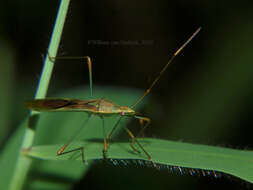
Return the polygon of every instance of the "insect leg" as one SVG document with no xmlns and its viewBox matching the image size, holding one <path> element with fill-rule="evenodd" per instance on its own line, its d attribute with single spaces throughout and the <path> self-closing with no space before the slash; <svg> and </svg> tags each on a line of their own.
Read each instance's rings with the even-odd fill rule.
<svg viewBox="0 0 253 190">
<path fill-rule="evenodd" d="M 122 118 L 122 116 L 119 117 L 119 118 L 110 132 L 106 139 L 109 141 L 109 140 L 111 137 L 113 133 L 117 127 L 120 122 Z"/>
<path fill-rule="evenodd" d="M 93 86 L 92 77 L 92 64 L 91 60 L 89 56 L 86 56 L 88 63 L 89 75 L 90 89 L 90 94 L 92 98 L 93 94 L 93 87 L 92 84 Z"/>
<path fill-rule="evenodd" d="M 121 118 L 119 118 L 110 132 L 104 139 L 104 145 L 103 154 L 104 158 L 106 158 L 106 154 L 108 150 L 109 145 L 109 141 L 113 133 L 118 126 L 121 120 L 122 116 L 119 117 Z M 104 126 L 104 121 L 103 124 Z M 104 133 L 105 135 L 105 132 Z"/>
<path fill-rule="evenodd" d="M 134 151 L 137 151 L 139 154 L 139 151 L 132 145 L 135 143 L 139 144 L 138 145 L 146 155 L 149 161 L 151 161 L 153 166 L 156 167 L 157 167 L 153 160 L 152 160 L 150 155 L 139 142 L 133 134 L 129 129 L 125 128 L 125 129 L 128 134 L 132 139 L 132 140 L 131 144 L 130 144 Z"/>
<path fill-rule="evenodd" d="M 139 119 L 139 122 L 141 130 L 143 129 L 144 124 L 144 120 L 143 119 Z M 144 132 L 141 134 L 140 135 L 143 139 L 144 137 Z M 137 134 L 137 136 L 138 136 L 138 135 Z"/>
<path fill-rule="evenodd" d="M 141 129 L 137 136 L 137 137 L 142 136 L 144 136 L 144 131 L 148 126 L 150 123 L 151 122 L 149 118 L 137 115 L 134 116 L 134 117 L 140 120 L 141 125 Z M 143 126 L 142 122 L 143 123 L 143 121 L 144 121 L 147 123 Z"/>
<path fill-rule="evenodd" d="M 107 141 L 105 128 L 104 121 L 104 117 L 101 117 L 102 121 L 103 133 L 104 138 L 104 142 L 103 155 L 104 159 L 106 159 L 106 154 L 108 150 L 108 143 L 110 142 Z"/>
<path fill-rule="evenodd" d="M 87 60 L 88 67 L 89 71 L 89 78 L 90 92 L 91 98 L 93 95 L 93 89 L 92 74 L 92 64 L 91 60 L 89 56 L 70 56 L 56 57 L 52 57 L 49 55 L 50 62 L 51 60 L 52 62 L 56 60 L 57 59 L 66 59 L 64 60 L 70 59 L 68 60 L 79 59 L 77 60 L 83 59 Z"/>
<path fill-rule="evenodd" d="M 58 150 L 57 154 L 58 156 L 66 154 L 77 151 L 81 151 L 82 158 L 82 162 L 85 163 L 84 154 L 84 147 L 80 147 L 75 149 L 71 149 L 73 150 L 63 152 L 66 147 L 65 145 L 65 147 L 63 146 L 62 148 Z M 63 150 L 62 151 L 62 152 L 59 151 Z"/>
<path fill-rule="evenodd" d="M 83 149 L 85 148 L 81 147 L 71 150 L 67 151 L 64 151 L 67 147 L 80 132 L 88 122 L 89 118 L 90 120 L 91 115 L 89 114 L 87 118 L 84 122 L 83 125 L 81 125 L 69 141 L 65 144 L 57 151 L 57 155 L 60 156 L 64 154 L 65 154 L 77 151 L 81 151 L 82 155 L 82 159 L 83 163 L 85 162 L 84 157 L 84 151 Z"/>
</svg>

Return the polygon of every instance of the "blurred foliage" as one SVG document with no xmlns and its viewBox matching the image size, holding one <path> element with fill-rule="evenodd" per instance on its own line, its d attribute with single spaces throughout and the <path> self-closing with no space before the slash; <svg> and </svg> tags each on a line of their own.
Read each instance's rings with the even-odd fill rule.
<svg viewBox="0 0 253 190">
<path fill-rule="evenodd" d="M 4 126 L 10 126 L 12 118 L 11 117 L 11 107 L 13 107 L 14 106 L 12 101 L 13 95 L 14 75 L 15 77 L 14 68 L 14 61 L 13 56 L 14 58 L 14 53 L 12 47 L 8 44 L 6 40 L 2 39 L 0 39 L 1 43 L 0 44 L 0 55 L 1 59 L 0 80 L 0 114 L 0 142 L 4 141 L 3 140 L 7 135 L 10 130 L 11 129 Z"/>
<path fill-rule="evenodd" d="M 63 36 L 59 55 L 90 55 L 93 61 L 94 84 L 121 86 L 145 89 L 149 85 L 173 52 L 179 47 L 198 26 L 202 26 L 202 31 L 174 62 L 151 93 L 153 103 L 149 103 L 142 112 L 152 119 L 152 123 L 145 136 L 153 136 L 166 139 L 197 143 L 252 149 L 253 145 L 251 140 L 252 124 L 252 97 L 253 91 L 251 87 L 253 66 L 252 62 L 253 58 L 252 49 L 253 36 L 252 11 L 253 1 L 232 1 L 228 2 L 214 1 L 139 1 L 135 2 L 110 0 L 101 2 L 88 0 L 89 1 L 72 1 Z M 50 1 L 36 2 L 31 0 L 23 1 L 3 1 L 0 10 L 0 30 L 1 34 L 0 43 L 0 54 L 1 78 L 0 87 L 1 103 L 0 144 L 2 148 L 25 115 L 23 100 L 33 98 L 42 65 L 43 56 L 47 51 L 47 47 L 55 17 L 58 1 Z M 194 189 L 199 188 L 212 189 L 224 185 L 228 188 L 233 189 L 243 188 L 240 181 L 222 179 L 216 180 L 207 178 L 183 177 L 163 172 L 158 173 L 147 169 L 130 169 L 110 168 L 97 164 L 76 187 L 85 186 L 91 188 L 116 189 L 120 185 L 134 189 L 140 188 L 151 189 L 153 183 L 160 189 L 169 188 Z M 88 70 L 86 65 L 77 61 L 59 61 L 56 65 L 49 92 L 49 96 L 60 90 L 72 88 L 84 84 L 88 84 Z M 103 42 L 118 42 L 118 45 L 95 44 L 93 40 L 99 40 Z M 123 41 L 133 42 L 126 46 Z M 109 180 L 108 176 L 113 177 L 114 181 Z M 162 126 L 172 126 L 167 129 Z"/>
</svg>

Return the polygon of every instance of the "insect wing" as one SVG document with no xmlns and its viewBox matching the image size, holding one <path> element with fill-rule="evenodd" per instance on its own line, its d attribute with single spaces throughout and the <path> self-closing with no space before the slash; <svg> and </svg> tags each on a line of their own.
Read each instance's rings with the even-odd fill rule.
<svg viewBox="0 0 253 190">
<path fill-rule="evenodd" d="M 77 99 L 57 98 L 53 99 L 49 98 L 51 99 L 38 99 L 30 101 L 25 102 L 25 107 L 29 108 L 29 109 L 38 111 L 42 112 L 61 111 L 91 111 L 98 108 L 94 105 L 91 105 L 97 102 L 96 100 L 81 100 Z"/>
</svg>

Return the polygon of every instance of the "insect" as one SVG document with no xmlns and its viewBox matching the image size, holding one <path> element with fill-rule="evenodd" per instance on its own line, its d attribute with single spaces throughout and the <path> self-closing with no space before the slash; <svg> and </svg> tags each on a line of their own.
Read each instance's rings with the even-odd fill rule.
<svg viewBox="0 0 253 190">
<path fill-rule="evenodd" d="M 141 102 L 146 95 L 148 95 L 154 86 L 158 81 L 169 65 L 174 59 L 183 49 L 199 32 L 202 28 L 198 28 L 188 39 L 171 57 L 167 63 L 162 69 L 159 74 L 155 79 L 150 86 L 140 98 L 131 107 L 118 105 L 113 102 L 109 100 L 103 99 L 94 99 L 86 100 L 66 98 L 55 98 L 37 99 L 30 101 L 25 102 L 25 107 L 29 108 L 29 109 L 41 112 L 66 112 L 71 111 L 80 112 L 84 112 L 88 113 L 88 117 L 85 122 L 85 124 L 80 127 L 69 141 L 62 146 L 57 152 L 58 156 L 76 151 L 81 151 L 82 157 L 82 161 L 85 162 L 84 153 L 84 147 L 80 147 L 69 151 L 65 151 L 68 146 L 77 135 L 87 122 L 92 115 L 98 115 L 103 121 L 105 116 L 119 115 L 119 118 L 108 135 L 104 135 L 104 142 L 103 155 L 106 159 L 106 154 L 108 150 L 110 138 L 115 130 L 119 125 L 121 118 L 126 116 L 130 117 L 134 117 L 140 120 L 140 123 L 146 123 L 142 127 L 137 137 L 141 134 L 150 123 L 150 119 L 134 111 L 134 107 Z M 126 131 L 132 140 L 130 144 L 134 151 L 139 153 L 141 152 L 134 147 L 135 142 L 139 147 L 145 154 L 150 161 L 152 162 L 153 166 L 156 166 L 152 159 L 151 155 L 147 152 L 134 135 L 129 129 L 125 128 Z M 90 91 L 91 97 L 93 93 L 92 84 L 92 63 L 90 57 L 86 56 L 81 57 L 74 57 L 78 59 L 87 59 L 88 67 L 89 71 Z M 67 59 L 72 59 L 73 57 L 67 57 Z M 103 129 L 104 127 L 104 121 L 103 123 Z"/>
</svg>

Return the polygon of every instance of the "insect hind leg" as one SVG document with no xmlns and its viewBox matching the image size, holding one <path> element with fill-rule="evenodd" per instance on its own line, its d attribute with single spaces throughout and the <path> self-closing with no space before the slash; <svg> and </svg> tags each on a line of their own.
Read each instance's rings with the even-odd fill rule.
<svg viewBox="0 0 253 190">
<path fill-rule="evenodd" d="M 85 163 L 84 154 L 84 147 L 81 147 L 77 148 L 67 151 L 64 152 L 64 151 L 68 144 L 63 145 L 57 152 L 57 155 L 60 156 L 70 153 L 78 151 L 81 151 L 82 158 L 82 162 Z"/>
<path fill-rule="evenodd" d="M 73 140 L 80 132 L 87 124 L 91 116 L 92 115 L 88 115 L 88 116 L 85 120 L 83 125 L 81 125 L 69 141 L 62 146 L 57 152 L 57 155 L 60 156 L 64 154 L 65 154 L 77 151 L 81 151 L 82 156 L 82 160 L 84 164 L 85 163 L 84 154 L 84 148 L 82 147 L 77 148 L 67 151 L 65 151 L 65 150 Z"/>
</svg>

